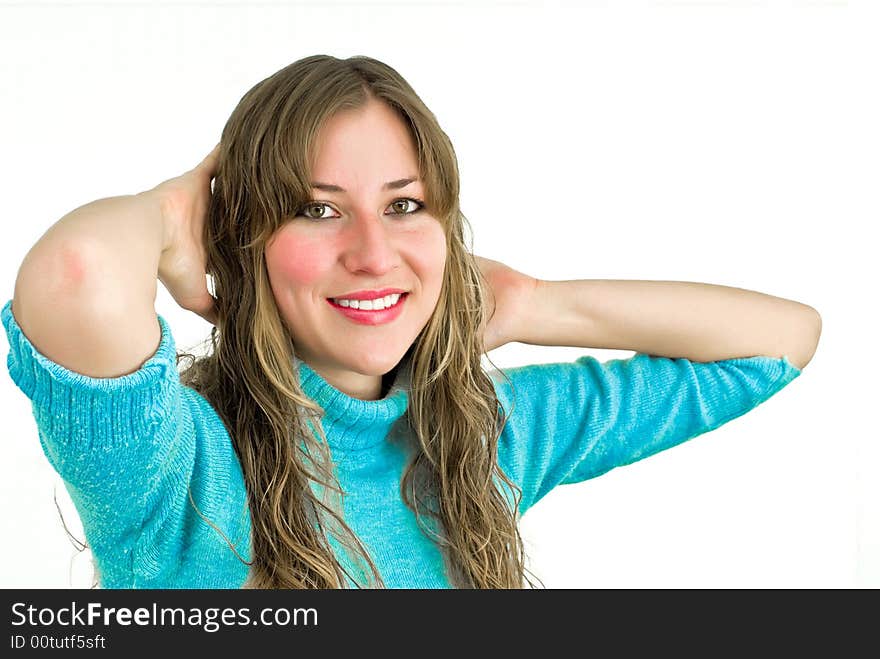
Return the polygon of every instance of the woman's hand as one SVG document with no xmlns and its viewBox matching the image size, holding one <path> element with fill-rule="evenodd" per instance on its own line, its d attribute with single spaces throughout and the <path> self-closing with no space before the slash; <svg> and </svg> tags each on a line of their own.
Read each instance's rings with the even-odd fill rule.
<svg viewBox="0 0 880 659">
<path fill-rule="evenodd" d="M 218 324 L 215 300 L 208 290 L 206 278 L 207 255 L 203 240 L 204 226 L 212 195 L 211 182 L 217 172 L 219 160 L 220 143 L 198 165 L 179 176 L 163 182 L 145 194 L 155 195 L 160 201 L 166 239 L 166 244 L 159 261 L 158 276 L 176 302 L 183 308 L 195 313 L 214 325 Z"/>
<path fill-rule="evenodd" d="M 484 351 L 488 352 L 507 343 L 520 341 L 524 335 L 523 328 L 525 323 L 534 322 L 530 314 L 539 280 L 515 270 L 500 262 L 474 255 L 476 261 L 488 286 L 488 290 L 484 290 L 484 304 L 487 310 L 488 321 L 483 327 Z"/>
</svg>

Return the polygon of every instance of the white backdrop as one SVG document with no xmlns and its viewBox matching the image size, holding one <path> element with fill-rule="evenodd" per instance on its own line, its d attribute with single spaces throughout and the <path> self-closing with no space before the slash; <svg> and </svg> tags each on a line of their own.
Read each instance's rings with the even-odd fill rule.
<svg viewBox="0 0 880 659">
<path fill-rule="evenodd" d="M 223 125 L 240 97 L 258 81 L 307 54 L 370 55 L 398 69 L 435 113 L 456 147 L 462 178 L 462 208 L 474 228 L 474 251 L 544 279 L 608 278 L 700 281 L 751 289 L 806 303 L 821 311 L 824 331 L 816 354 L 801 376 L 759 408 L 685 444 L 582 484 L 560 486 L 528 512 L 521 525 L 531 568 L 550 588 L 843 588 L 880 586 L 880 448 L 868 412 L 875 406 L 876 378 L 861 350 L 871 351 L 878 321 L 876 247 L 880 159 L 877 16 L 858 3 L 811 0 L 607 2 L 129 2 L 3 3 L 0 7 L 0 134 L 5 236 L 0 245 L 1 304 L 12 297 L 17 270 L 26 253 L 48 227 L 73 208 L 98 198 L 139 192 L 192 167 L 217 143 Z M 75 510 L 40 448 L 29 402 L 13 383 L 4 364 L 0 376 L 3 423 L 0 468 L 0 587 L 85 587 L 91 565 L 70 545 L 53 502 L 53 488 L 72 534 L 83 537 Z M 634 352 L 509 345 L 490 354 L 498 366 L 572 360 L 585 353 L 603 360 L 631 356 Z M 172 325 L 178 347 L 191 347 L 208 335 L 208 324 L 177 306 L 160 283 L 156 308 Z M 0 331 L 0 355 L 9 354 L 5 334 Z"/>
</svg>

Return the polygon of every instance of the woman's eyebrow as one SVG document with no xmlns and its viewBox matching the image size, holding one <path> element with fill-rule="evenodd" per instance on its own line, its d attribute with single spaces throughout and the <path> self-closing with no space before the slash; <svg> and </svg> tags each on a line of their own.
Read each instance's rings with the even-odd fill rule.
<svg viewBox="0 0 880 659">
<path fill-rule="evenodd" d="M 383 189 L 384 190 L 400 189 L 420 180 L 418 177 L 409 177 L 388 182 L 384 184 Z M 348 191 L 336 185 L 318 182 L 310 182 L 313 188 L 327 192 L 335 192 L 344 193 Z"/>
</svg>

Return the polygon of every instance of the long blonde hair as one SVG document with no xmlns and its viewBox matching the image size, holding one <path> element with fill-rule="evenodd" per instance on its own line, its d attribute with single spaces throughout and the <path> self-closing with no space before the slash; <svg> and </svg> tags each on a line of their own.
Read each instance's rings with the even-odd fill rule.
<svg viewBox="0 0 880 659">
<path fill-rule="evenodd" d="M 243 96 L 223 128 L 219 161 L 205 233 L 208 273 L 213 279 L 219 322 L 212 330 L 207 355 L 177 354 L 190 360 L 180 379 L 210 401 L 229 431 L 243 470 L 252 522 L 253 552 L 247 588 L 345 588 L 345 574 L 359 587 L 363 585 L 340 564 L 327 540 L 331 534 L 349 556 L 369 566 L 367 587 L 385 587 L 380 574 L 362 543 L 344 521 L 339 503 L 342 490 L 333 472 L 329 449 L 320 420 L 323 410 L 303 393 L 294 363 L 295 344 L 273 299 L 264 258 L 265 245 L 284 221 L 310 200 L 310 170 L 316 137 L 325 121 L 339 111 L 363 107 L 372 98 L 388 104 L 406 125 L 416 146 L 429 212 L 443 224 L 448 250 L 441 293 L 434 312 L 398 367 L 409 369 L 410 392 L 406 419 L 418 444 L 401 480 L 401 497 L 417 518 L 420 528 L 441 548 L 451 585 L 463 588 L 522 588 L 526 572 L 523 545 L 516 523 L 521 490 L 503 473 L 497 462 L 498 438 L 505 422 L 492 382 L 482 368 L 485 283 L 463 235 L 467 220 L 459 209 L 459 171 L 453 146 L 435 118 L 407 82 L 392 67 L 364 55 L 343 59 L 318 54 L 296 61 L 257 84 Z M 426 516 L 440 524 L 426 525 Z"/>
</svg>

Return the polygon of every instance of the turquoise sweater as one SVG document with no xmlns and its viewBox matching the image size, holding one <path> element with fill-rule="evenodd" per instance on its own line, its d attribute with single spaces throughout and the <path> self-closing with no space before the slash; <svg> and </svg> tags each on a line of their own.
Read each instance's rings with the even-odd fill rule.
<svg viewBox="0 0 880 659">
<path fill-rule="evenodd" d="M 229 436 L 215 411 L 197 392 L 179 383 L 174 340 L 165 318 L 158 316 L 162 337 L 156 353 L 135 373 L 116 378 L 93 378 L 70 371 L 37 352 L 12 316 L 10 299 L 0 313 L 10 346 L 7 364 L 12 380 L 31 401 L 42 450 L 62 479 L 79 514 L 104 588 L 239 588 L 247 578 L 247 568 L 229 548 L 225 540 L 199 517 L 189 502 L 187 484 L 200 511 L 221 529 L 245 559 L 250 561 L 250 521 L 242 472 Z M 516 391 L 515 408 L 499 439 L 498 463 L 524 493 L 518 511 L 523 514 L 557 485 L 578 483 L 644 458 L 712 430 L 761 404 L 801 374 L 786 358 L 752 357 L 704 363 L 639 354 L 602 363 L 587 355 L 568 363 L 537 364 L 503 369 Z M 399 481 L 408 455 L 404 438 L 409 384 L 401 368 L 385 398 L 371 402 L 352 398 L 331 386 L 305 363 L 295 359 L 304 392 L 325 410 L 324 427 L 345 496 L 344 518 L 368 549 L 388 588 L 450 588 L 441 556 L 399 496 Z M 509 383 L 495 370 L 489 372 L 504 410 L 509 411 L 514 395 Z"/>
</svg>

